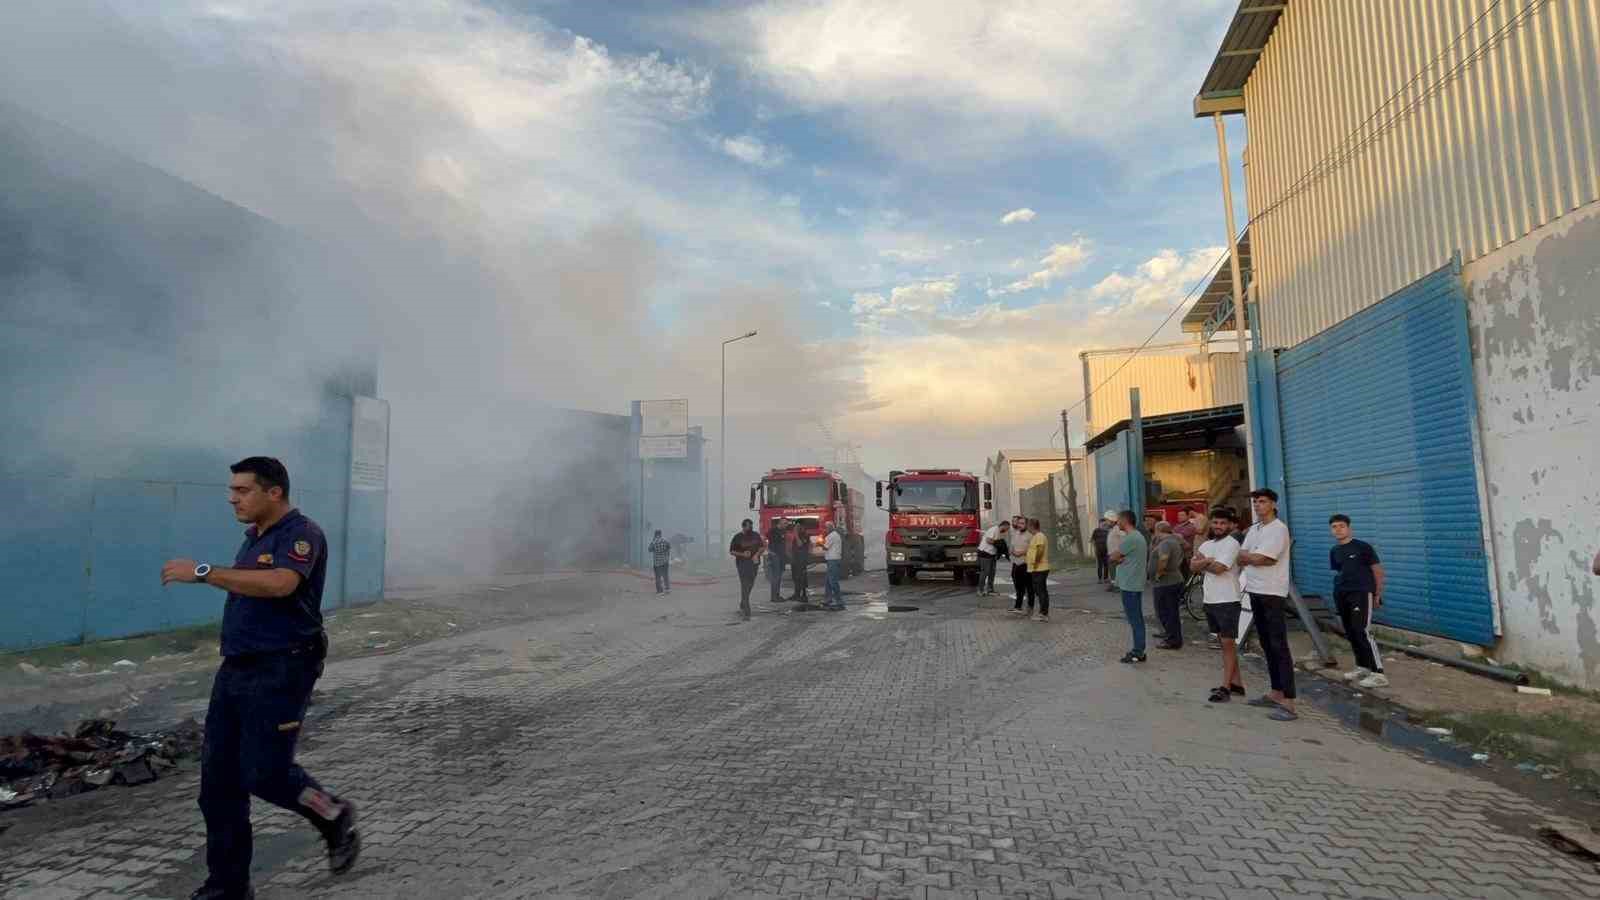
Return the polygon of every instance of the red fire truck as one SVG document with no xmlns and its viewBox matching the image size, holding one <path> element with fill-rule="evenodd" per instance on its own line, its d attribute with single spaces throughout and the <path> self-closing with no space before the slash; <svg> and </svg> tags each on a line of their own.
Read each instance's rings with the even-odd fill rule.
<svg viewBox="0 0 1600 900">
<path fill-rule="evenodd" d="M 970 585 L 976 585 L 979 573 L 977 552 L 982 533 L 980 529 L 980 483 L 983 509 L 992 508 L 991 486 L 972 474 L 954 469 L 919 469 L 890 472 L 889 481 L 877 483 L 877 506 L 884 507 L 886 493 L 889 524 L 886 540 L 886 566 L 891 586 L 914 580 L 918 570 L 950 571 Z"/>
<path fill-rule="evenodd" d="M 773 469 L 759 482 L 751 486 L 749 508 L 758 511 L 758 526 L 762 535 L 766 535 L 774 518 L 785 518 L 792 522 L 803 521 L 810 537 L 810 563 L 820 563 L 824 559 L 823 543 L 830 525 L 836 521 L 840 524 L 844 540 L 843 573 L 846 577 L 864 572 L 865 543 L 863 534 L 864 496 L 860 491 L 850 488 L 839 474 L 818 466 Z"/>
</svg>

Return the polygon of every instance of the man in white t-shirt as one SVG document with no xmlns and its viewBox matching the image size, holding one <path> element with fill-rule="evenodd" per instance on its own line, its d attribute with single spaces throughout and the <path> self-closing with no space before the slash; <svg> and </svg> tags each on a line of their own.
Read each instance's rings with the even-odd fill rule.
<svg viewBox="0 0 1600 900">
<path fill-rule="evenodd" d="M 1109 580 L 1105 587 L 1106 592 L 1115 592 L 1119 590 L 1115 582 L 1115 573 L 1116 563 L 1109 559 L 1109 553 L 1121 547 L 1123 539 L 1126 535 L 1121 529 L 1119 522 L 1119 513 L 1115 510 L 1107 510 L 1104 517 L 1112 523 L 1107 535 L 1108 559 L 1109 567 L 1108 574 Z"/>
<path fill-rule="evenodd" d="M 826 576 L 824 609 L 836 611 L 845 609 L 840 582 L 843 558 L 843 536 L 838 522 L 832 522 L 824 542 L 824 555 Z"/>
<path fill-rule="evenodd" d="M 1286 525 L 1277 515 L 1277 495 L 1272 489 L 1262 488 L 1250 492 L 1255 521 L 1246 534 L 1238 560 L 1242 568 L 1241 586 L 1249 597 L 1271 682 L 1270 693 L 1246 702 L 1250 705 L 1272 709 L 1270 717 L 1278 721 L 1292 721 L 1298 718 L 1294 702 L 1296 695 L 1292 654 L 1288 644 L 1286 611 L 1289 593 L 1291 536 Z"/>
<path fill-rule="evenodd" d="M 994 591 L 994 583 L 997 558 L 1000 554 L 1000 547 L 1008 543 L 1010 527 L 1008 522 L 1003 521 L 985 530 L 978 547 L 979 566 L 980 570 L 977 591 L 978 595 L 992 595 Z"/>
<path fill-rule="evenodd" d="M 1232 695 L 1245 695 L 1245 690 L 1238 664 L 1237 643 L 1242 606 L 1237 561 L 1241 546 L 1232 533 L 1236 526 L 1234 510 L 1220 506 L 1210 510 L 1207 533 L 1196 535 L 1197 546 L 1190 562 L 1191 571 L 1203 573 L 1204 604 L 1210 631 L 1218 636 L 1223 656 L 1223 679 L 1221 685 L 1213 689 L 1208 699 L 1212 703 L 1230 702 Z"/>
</svg>

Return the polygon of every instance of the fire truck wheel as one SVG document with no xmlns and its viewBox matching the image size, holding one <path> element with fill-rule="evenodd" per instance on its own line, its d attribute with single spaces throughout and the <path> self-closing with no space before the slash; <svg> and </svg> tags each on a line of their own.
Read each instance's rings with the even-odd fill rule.
<svg viewBox="0 0 1600 900">
<path fill-rule="evenodd" d="M 979 582 L 979 573 L 977 569 L 966 569 L 963 576 L 965 584 L 969 587 L 976 587 Z"/>
<path fill-rule="evenodd" d="M 904 579 L 903 569 L 891 567 L 889 568 L 887 577 L 889 585 L 900 585 Z"/>
</svg>

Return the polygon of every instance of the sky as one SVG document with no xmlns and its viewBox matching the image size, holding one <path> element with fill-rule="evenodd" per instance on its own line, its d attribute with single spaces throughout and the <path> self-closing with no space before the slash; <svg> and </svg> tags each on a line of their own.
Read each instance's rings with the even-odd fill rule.
<svg viewBox="0 0 1600 900">
<path fill-rule="evenodd" d="M 1079 351 L 1141 343 L 1218 260 L 1224 235 L 1212 124 L 1192 119 L 1189 106 L 1235 5 L 1227 0 L 766 0 L 750 3 L 643 0 L 419 0 L 411 2 L 276 0 L 67 0 L 0 12 L 0 94 L 283 224 L 388 270 L 394 294 L 429 292 L 386 316 L 384 391 L 430 397 L 443 416 L 473 390 L 618 413 L 633 399 L 687 397 L 693 418 L 713 426 L 719 408 L 721 340 L 755 329 L 760 335 L 727 348 L 728 415 L 819 454 L 828 435 L 856 446 L 869 471 L 942 464 L 978 470 L 998 448 L 1044 446 L 1083 391 Z M 1157 340 L 1179 338 L 1175 319 Z"/>
</svg>

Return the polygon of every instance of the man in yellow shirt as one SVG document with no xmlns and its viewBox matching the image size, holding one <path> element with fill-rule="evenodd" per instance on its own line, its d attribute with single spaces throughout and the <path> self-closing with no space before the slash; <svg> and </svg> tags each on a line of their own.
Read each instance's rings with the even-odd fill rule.
<svg viewBox="0 0 1600 900">
<path fill-rule="evenodd" d="M 1048 540 L 1042 532 L 1040 519 L 1030 517 L 1028 524 L 1030 535 L 1027 553 L 1028 569 L 1034 592 L 1037 598 L 1039 611 L 1037 621 L 1046 623 L 1049 619 L 1049 600 L 1047 582 L 1050 569 L 1048 554 Z"/>
</svg>

